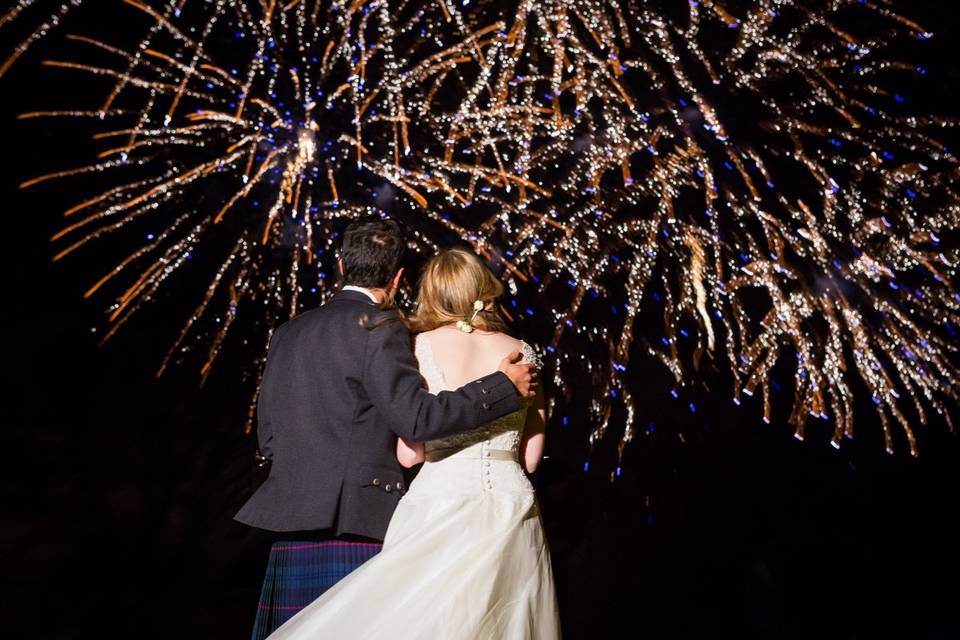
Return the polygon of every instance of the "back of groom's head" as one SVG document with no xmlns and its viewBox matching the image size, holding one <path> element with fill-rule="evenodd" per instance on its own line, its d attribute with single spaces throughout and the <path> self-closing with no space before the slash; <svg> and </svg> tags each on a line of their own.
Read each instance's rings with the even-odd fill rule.
<svg viewBox="0 0 960 640">
<path fill-rule="evenodd" d="M 405 242 L 401 228 L 395 221 L 388 219 L 368 218 L 353 222 L 347 228 L 344 234 L 340 257 L 342 262 L 344 284 L 368 288 L 385 288 L 400 268 L 404 250 Z"/>
</svg>

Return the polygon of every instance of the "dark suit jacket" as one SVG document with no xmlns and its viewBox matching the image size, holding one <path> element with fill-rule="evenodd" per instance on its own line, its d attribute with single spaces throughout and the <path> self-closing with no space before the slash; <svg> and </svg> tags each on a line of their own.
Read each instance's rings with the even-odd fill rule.
<svg viewBox="0 0 960 640">
<path fill-rule="evenodd" d="M 410 337 L 404 324 L 396 320 L 375 324 L 385 314 L 361 292 L 341 291 L 321 307 L 301 315 L 280 326 L 271 340 L 258 403 L 258 436 L 261 453 L 272 462 L 269 476 L 235 517 L 240 522 L 270 531 L 299 531 L 329 529 L 333 535 L 353 534 L 382 539 L 398 500 L 406 489 L 395 449 L 397 435 L 413 441 L 426 441 L 468 430 L 519 409 L 519 399 L 511 380 L 499 372 L 468 384 L 455 392 L 426 393 L 411 350 Z"/>
</svg>

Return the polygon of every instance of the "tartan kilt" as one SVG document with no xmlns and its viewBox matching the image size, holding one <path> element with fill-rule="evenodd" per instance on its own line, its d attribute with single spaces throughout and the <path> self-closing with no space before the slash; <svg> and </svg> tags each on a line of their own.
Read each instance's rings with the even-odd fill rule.
<svg viewBox="0 0 960 640">
<path fill-rule="evenodd" d="M 252 640 L 262 640 L 344 577 L 380 551 L 382 545 L 378 543 L 335 540 L 322 541 L 291 541 L 277 542 L 272 545 L 262 589 L 252 636 Z"/>
</svg>

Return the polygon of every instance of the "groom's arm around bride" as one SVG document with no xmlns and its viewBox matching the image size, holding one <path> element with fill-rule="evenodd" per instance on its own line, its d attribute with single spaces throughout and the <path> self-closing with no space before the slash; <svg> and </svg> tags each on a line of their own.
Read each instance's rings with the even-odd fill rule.
<svg viewBox="0 0 960 640">
<path fill-rule="evenodd" d="M 502 362 L 498 372 L 474 381 L 455 391 L 432 395 L 423 388 L 423 381 L 412 353 L 409 334 L 403 322 L 393 321 L 373 329 L 365 352 L 364 373 L 364 388 L 373 404 L 395 434 L 413 442 L 421 442 L 440 438 L 470 429 L 517 410 L 519 406 L 519 396 L 529 395 L 530 377 L 528 365 L 513 364 L 521 359 L 519 351 Z M 516 377 L 516 384 L 510 379 L 508 373 Z"/>
</svg>

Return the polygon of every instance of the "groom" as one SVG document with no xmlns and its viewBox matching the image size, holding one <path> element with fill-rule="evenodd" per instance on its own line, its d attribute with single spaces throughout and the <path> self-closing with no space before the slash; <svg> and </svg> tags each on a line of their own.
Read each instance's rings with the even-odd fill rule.
<svg viewBox="0 0 960 640">
<path fill-rule="evenodd" d="M 406 487 L 396 456 L 396 436 L 423 442 L 468 430 L 518 410 L 520 396 L 529 396 L 533 373 L 516 352 L 502 361 L 498 372 L 470 383 L 456 391 L 432 395 L 425 391 L 411 350 L 410 337 L 396 310 L 388 309 L 404 270 L 400 267 L 405 241 L 398 225 L 391 220 L 369 219 L 352 223 L 344 233 L 340 261 L 343 289 L 322 306 L 298 316 L 277 329 L 270 344 L 258 404 L 258 437 L 261 454 L 272 462 L 269 476 L 235 517 L 250 526 L 284 534 L 271 550 L 253 635 L 254 639 L 263 638 L 379 550 L 391 516 Z"/>
</svg>

